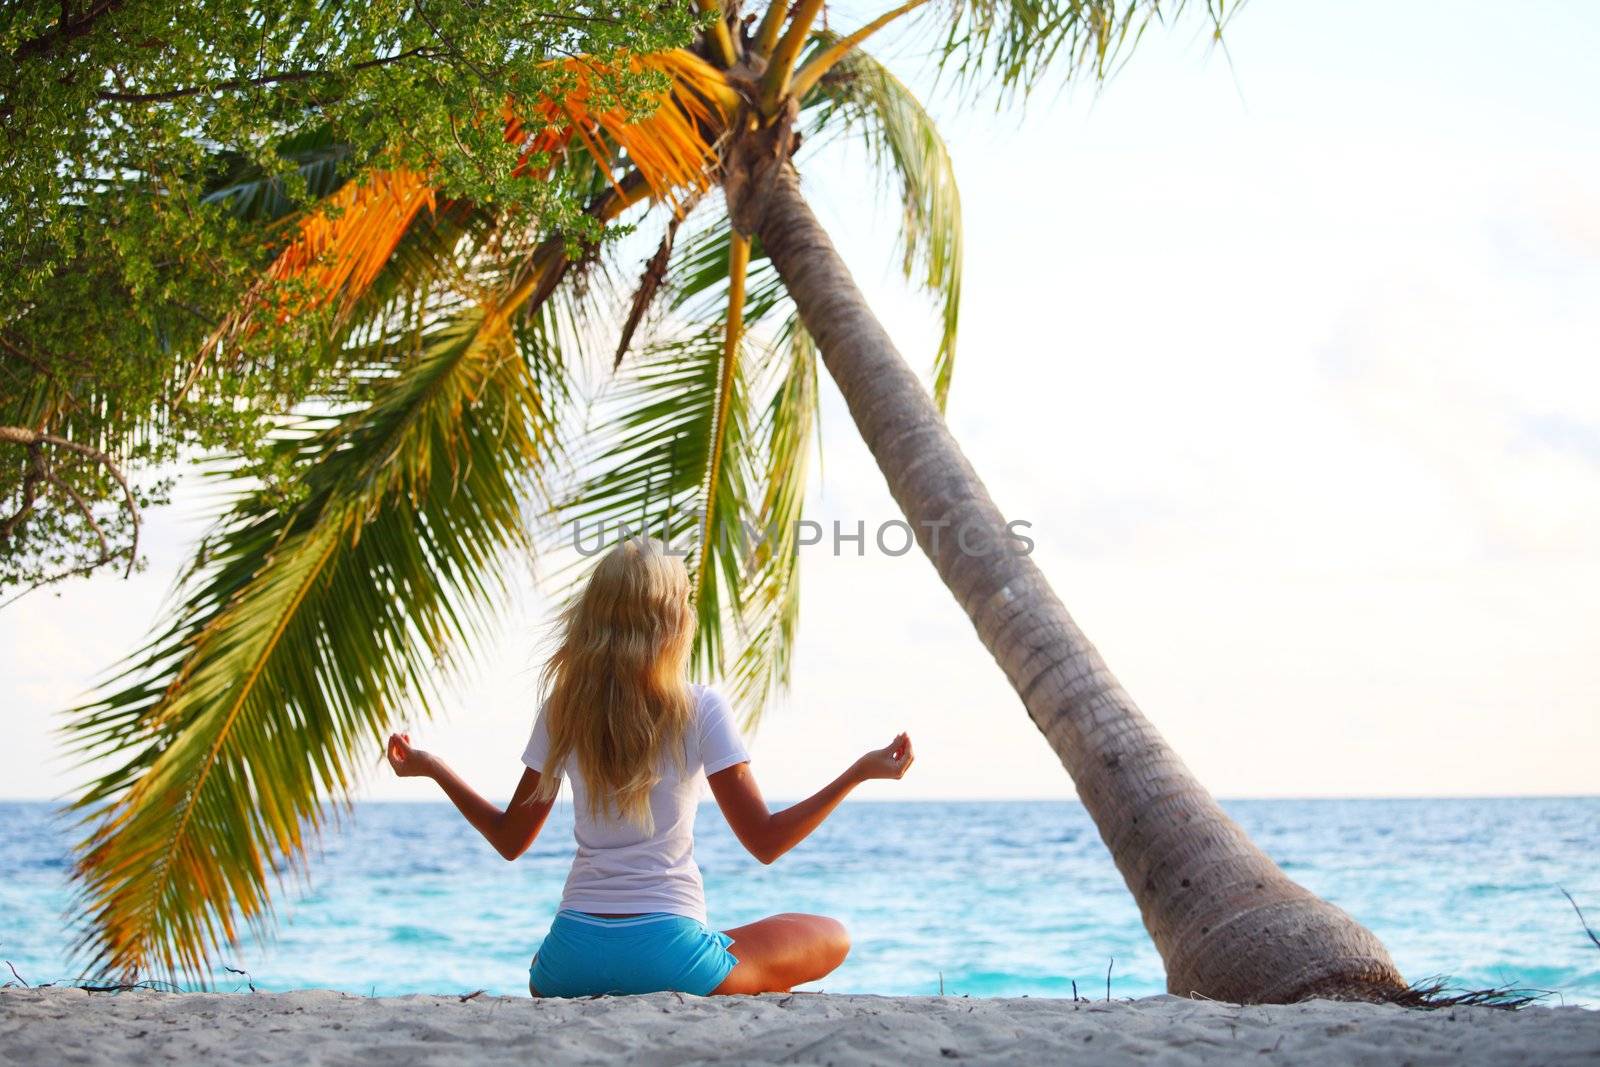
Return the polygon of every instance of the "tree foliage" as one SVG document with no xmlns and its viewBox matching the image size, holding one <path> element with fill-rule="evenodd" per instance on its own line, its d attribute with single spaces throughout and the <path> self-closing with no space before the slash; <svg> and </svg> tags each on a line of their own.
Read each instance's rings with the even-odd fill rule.
<svg viewBox="0 0 1600 1067">
<path fill-rule="evenodd" d="M 0 417 L 0 485 L 0 590 L 132 558 L 135 507 L 161 499 L 167 486 L 137 475 L 191 451 L 227 451 L 287 493 L 298 492 L 264 430 L 308 401 L 345 392 L 349 375 L 325 359 L 333 310 L 264 323 L 225 352 L 227 372 L 193 376 L 193 362 L 284 242 L 286 219 L 373 167 L 425 173 L 438 198 L 514 212 L 531 227 L 587 234 L 582 196 L 565 171 L 533 183 L 513 174 L 526 161 L 499 121 L 509 101 L 559 95 L 573 73 L 553 59 L 669 49 L 690 39 L 700 19 L 689 6 L 635 1 L 476 0 L 466 3 L 408 0 L 281 0 L 202 0 L 180 5 L 137 0 L 17 0 L 0 10 L 0 112 L 7 150 L 0 176 Z M 588 89 L 627 110 L 644 108 L 661 75 L 610 64 L 588 78 Z M 133 477 L 133 507 L 118 481 Z"/>
</svg>

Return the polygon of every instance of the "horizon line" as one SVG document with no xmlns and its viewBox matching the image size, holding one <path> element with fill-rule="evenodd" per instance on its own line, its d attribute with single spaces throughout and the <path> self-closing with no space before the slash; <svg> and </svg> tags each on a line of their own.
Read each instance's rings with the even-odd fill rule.
<svg viewBox="0 0 1600 1067">
<path fill-rule="evenodd" d="M 1213 797 L 1220 803 L 1271 801 L 1443 801 L 1466 800 L 1573 800 L 1600 799 L 1600 791 L 1581 793 L 1461 793 L 1415 794 L 1288 794 L 1220 795 Z M 1019 796 L 879 797 L 851 797 L 850 803 L 862 804 L 973 803 L 997 804 L 1008 803 L 1058 803 L 1083 804 L 1077 796 L 1024 795 Z M 356 804 L 451 805 L 447 798 L 425 799 L 406 799 L 394 797 L 361 797 L 350 802 Z M 70 803 L 70 798 L 58 796 L 0 796 L 0 804 L 45 803 Z M 770 803 L 791 804 L 799 802 L 804 797 L 773 797 Z M 710 797 L 704 797 L 701 804 L 715 803 Z M 563 792 L 561 800 L 570 803 L 570 796 Z"/>
</svg>

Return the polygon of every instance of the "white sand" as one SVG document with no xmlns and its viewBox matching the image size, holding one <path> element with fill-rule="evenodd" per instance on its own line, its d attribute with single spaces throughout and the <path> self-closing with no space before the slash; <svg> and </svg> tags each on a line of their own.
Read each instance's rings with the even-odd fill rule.
<svg viewBox="0 0 1600 1067">
<path fill-rule="evenodd" d="M 77 989 L 0 989 L 0 1065 L 199 1063 L 223 1066 L 259 1064 L 692 1064 L 911 1064 L 952 1062 L 1023 1064 L 1416 1064 L 1594 1064 L 1600 1061 L 1600 1012 L 1578 1008 L 1528 1008 L 1517 1013 L 1479 1008 L 1431 1012 L 1327 1002 L 1248 1008 L 1168 997 L 1109 1003 L 1035 999 L 902 998 L 806 994 L 704 999 L 667 994 L 579 1001 L 418 996 L 374 1000 L 325 990 L 277 994 L 87 994 Z"/>
</svg>

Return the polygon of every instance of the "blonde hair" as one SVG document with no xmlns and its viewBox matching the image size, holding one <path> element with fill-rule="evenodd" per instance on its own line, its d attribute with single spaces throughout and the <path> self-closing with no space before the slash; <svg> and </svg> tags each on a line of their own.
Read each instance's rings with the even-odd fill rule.
<svg viewBox="0 0 1600 1067">
<path fill-rule="evenodd" d="M 600 560 L 583 591 L 562 616 L 560 645 L 545 666 L 543 680 L 548 692 L 544 713 L 549 739 L 548 757 L 534 798 L 553 799 L 559 789 L 561 769 L 572 759 L 586 786 L 588 815 L 596 819 L 609 812 L 649 832 L 654 829 L 648 794 L 659 781 L 661 760 L 665 754 L 684 765 L 686 734 L 694 712 L 686 672 L 694 628 L 689 579 L 684 563 L 652 538 L 633 538 L 622 543 Z"/>
</svg>

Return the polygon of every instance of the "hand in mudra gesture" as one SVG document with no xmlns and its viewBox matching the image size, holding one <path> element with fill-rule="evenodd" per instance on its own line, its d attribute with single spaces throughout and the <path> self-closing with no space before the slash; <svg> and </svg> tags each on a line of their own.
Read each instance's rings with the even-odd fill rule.
<svg viewBox="0 0 1600 1067">
<path fill-rule="evenodd" d="M 908 733 L 901 733 L 886 747 L 868 752 L 857 761 L 856 768 L 862 780 L 882 779 L 897 780 L 902 779 L 914 760 L 914 754 Z"/>
<path fill-rule="evenodd" d="M 396 775 L 401 777 L 424 776 L 430 773 L 432 766 L 432 757 L 426 752 L 411 746 L 408 732 L 391 734 L 387 744 L 386 754 L 391 767 Z"/>
</svg>

